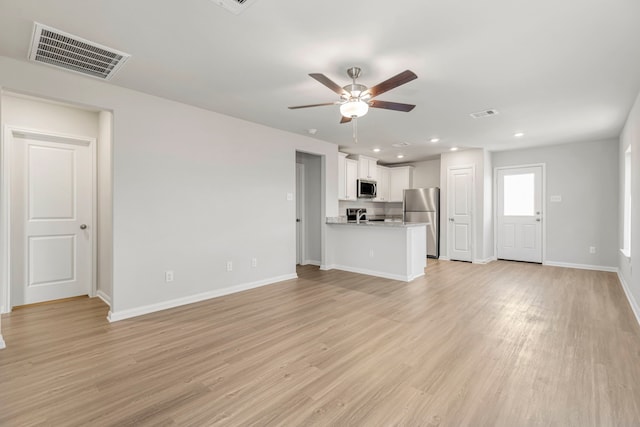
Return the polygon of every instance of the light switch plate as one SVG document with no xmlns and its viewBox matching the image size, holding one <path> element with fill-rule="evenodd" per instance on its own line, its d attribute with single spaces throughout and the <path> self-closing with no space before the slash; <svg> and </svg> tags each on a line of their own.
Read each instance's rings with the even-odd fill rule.
<svg viewBox="0 0 640 427">
<path fill-rule="evenodd" d="M 560 195 L 554 195 L 550 197 L 550 201 L 553 202 L 562 202 L 562 196 Z"/>
<path fill-rule="evenodd" d="M 293 199 L 293 194 L 291 193 L 287 193 L 286 196 L 287 201 L 292 201 Z"/>
</svg>

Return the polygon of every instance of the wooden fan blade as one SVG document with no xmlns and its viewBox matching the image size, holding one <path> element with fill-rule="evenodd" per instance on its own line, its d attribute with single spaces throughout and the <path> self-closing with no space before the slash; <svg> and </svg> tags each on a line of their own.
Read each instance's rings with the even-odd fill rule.
<svg viewBox="0 0 640 427">
<path fill-rule="evenodd" d="M 379 84 L 368 89 L 365 93 L 369 93 L 372 98 L 397 87 L 407 83 L 417 78 L 416 74 L 409 70 L 405 70 L 405 71 L 395 76 L 390 78 Z"/>
<path fill-rule="evenodd" d="M 397 111 L 408 112 L 414 109 L 415 105 L 400 103 L 384 101 L 374 100 L 369 102 L 370 107 L 375 108 L 388 109 Z"/>
<path fill-rule="evenodd" d="M 347 123 L 352 121 L 352 118 L 343 116 L 341 116 L 341 119 L 340 124 L 342 124 Z"/>
<path fill-rule="evenodd" d="M 344 95 L 349 96 L 348 92 L 336 83 L 324 75 L 319 73 L 312 73 L 308 75 L 313 78 L 333 91 L 339 95 Z"/>
<path fill-rule="evenodd" d="M 297 109 L 315 107 L 321 106 L 336 105 L 340 103 L 338 102 L 327 102 L 329 103 L 324 103 L 305 105 L 297 106 L 293 106 L 287 107 L 290 109 Z"/>
</svg>

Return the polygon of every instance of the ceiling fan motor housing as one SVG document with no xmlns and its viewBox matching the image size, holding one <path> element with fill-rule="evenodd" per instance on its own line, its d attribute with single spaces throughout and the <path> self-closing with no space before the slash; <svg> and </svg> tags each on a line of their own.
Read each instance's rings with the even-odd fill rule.
<svg viewBox="0 0 640 427">
<path fill-rule="evenodd" d="M 350 95 L 350 96 L 346 94 L 342 95 L 342 96 L 345 100 L 357 98 L 362 98 L 361 95 L 368 89 L 367 86 L 361 84 L 353 83 L 343 87 Z"/>
</svg>

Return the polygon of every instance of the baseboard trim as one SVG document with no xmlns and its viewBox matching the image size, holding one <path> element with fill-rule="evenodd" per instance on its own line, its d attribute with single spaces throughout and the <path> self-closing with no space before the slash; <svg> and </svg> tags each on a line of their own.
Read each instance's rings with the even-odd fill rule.
<svg viewBox="0 0 640 427">
<path fill-rule="evenodd" d="M 297 278 L 297 274 L 293 273 L 253 282 L 215 290 L 153 304 L 115 312 L 109 311 L 107 318 L 109 322 L 114 322 L 156 312 L 202 301 L 227 295 L 252 289 L 276 283 Z"/>
<path fill-rule="evenodd" d="M 450 261 L 450 258 L 444 256 L 440 256 L 438 259 L 442 261 Z"/>
<path fill-rule="evenodd" d="M 497 257 L 488 257 L 490 258 L 482 259 L 477 259 L 472 261 L 472 263 L 477 264 L 487 264 L 494 261 L 497 261 Z"/>
<path fill-rule="evenodd" d="M 404 275 L 399 275 L 386 273 L 373 270 L 357 268 L 335 264 L 334 265 L 326 266 L 328 270 L 335 269 L 355 273 L 378 277 L 395 280 L 406 282 L 409 282 L 419 277 L 424 276 L 424 271 L 420 274 L 414 276 Z"/>
<path fill-rule="evenodd" d="M 110 307 L 111 307 L 111 299 L 107 294 L 100 290 L 98 290 L 96 294 L 96 296 L 102 300 L 104 302 Z"/>
<path fill-rule="evenodd" d="M 6 348 L 6 344 L 1 334 L 0 335 L 0 350 L 4 349 Z"/>
<path fill-rule="evenodd" d="M 639 325 L 640 325 L 640 307 L 635 300 L 627 283 L 618 268 L 617 274 L 620 282 L 622 286 L 624 292 L 631 308 Z"/>
<path fill-rule="evenodd" d="M 331 270 L 331 266 L 329 266 L 321 264 L 320 266 L 320 270 L 325 271 Z"/>
<path fill-rule="evenodd" d="M 310 265 L 321 266 L 322 263 L 320 261 L 310 260 L 305 260 L 302 265 Z"/>
<path fill-rule="evenodd" d="M 562 267 L 569 268 L 589 270 L 602 271 L 609 272 L 613 272 L 617 273 L 619 268 L 613 267 L 593 265 L 583 264 L 578 264 L 561 262 L 549 261 L 544 261 L 542 265 L 549 266 Z"/>
</svg>

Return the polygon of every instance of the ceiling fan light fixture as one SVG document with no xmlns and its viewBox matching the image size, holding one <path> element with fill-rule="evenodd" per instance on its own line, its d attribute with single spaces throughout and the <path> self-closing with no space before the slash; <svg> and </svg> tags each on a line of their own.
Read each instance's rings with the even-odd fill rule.
<svg viewBox="0 0 640 427">
<path fill-rule="evenodd" d="M 361 117 L 365 115 L 369 111 L 369 106 L 365 101 L 357 100 L 351 100 L 345 103 L 340 106 L 340 111 L 343 116 L 348 118 Z"/>
</svg>

